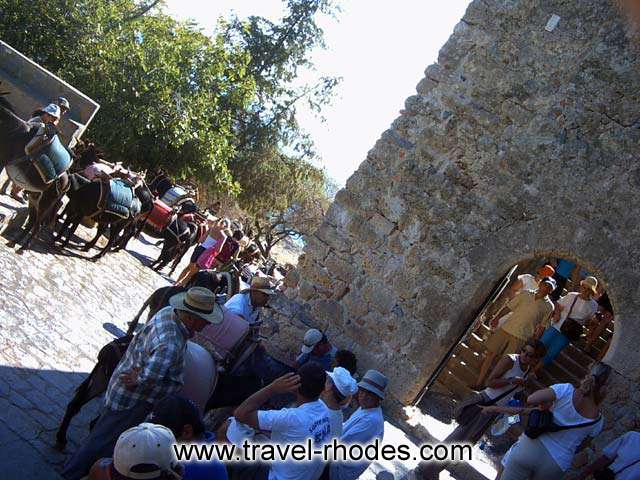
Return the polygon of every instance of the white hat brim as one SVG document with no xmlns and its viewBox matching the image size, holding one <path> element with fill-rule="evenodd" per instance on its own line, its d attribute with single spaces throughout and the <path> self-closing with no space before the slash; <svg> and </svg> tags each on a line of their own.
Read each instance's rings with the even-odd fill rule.
<svg viewBox="0 0 640 480">
<path fill-rule="evenodd" d="M 311 353 L 315 347 L 315 345 L 311 346 L 305 345 L 303 344 L 301 348 L 301 352 L 305 354 Z"/>
</svg>

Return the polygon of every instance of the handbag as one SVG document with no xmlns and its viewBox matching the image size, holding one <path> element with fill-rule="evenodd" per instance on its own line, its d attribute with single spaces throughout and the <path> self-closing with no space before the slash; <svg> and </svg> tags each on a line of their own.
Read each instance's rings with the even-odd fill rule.
<svg viewBox="0 0 640 480">
<path fill-rule="evenodd" d="M 640 462 L 640 459 L 638 459 L 619 470 L 614 472 L 610 467 L 606 467 L 593 473 L 594 480 L 615 480 L 616 476 L 625 470 L 636 464 Z"/>
<path fill-rule="evenodd" d="M 553 413 L 548 410 L 533 409 L 530 413 L 524 433 L 531 439 L 535 439 L 544 434 L 594 425 L 601 420 L 601 416 L 594 420 L 580 424 L 570 425 L 559 425 L 555 423 Z"/>
<path fill-rule="evenodd" d="M 517 385 L 509 390 L 504 392 L 495 398 L 490 400 L 484 400 L 482 396 L 478 396 L 478 401 L 462 406 L 454 415 L 456 422 L 461 425 L 465 425 L 467 424 L 482 414 L 482 407 L 495 405 L 498 402 L 521 387 Z"/>
<path fill-rule="evenodd" d="M 576 295 L 569 311 L 567 317 L 563 323 L 560 328 L 560 332 L 567 337 L 570 341 L 575 342 L 582 336 L 583 332 L 583 327 L 581 323 L 571 317 L 572 311 L 579 296 Z"/>
</svg>

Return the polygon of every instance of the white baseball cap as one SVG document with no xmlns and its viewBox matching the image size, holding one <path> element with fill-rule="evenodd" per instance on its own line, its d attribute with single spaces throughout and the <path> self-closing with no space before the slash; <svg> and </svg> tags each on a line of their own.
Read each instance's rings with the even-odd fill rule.
<svg viewBox="0 0 640 480">
<path fill-rule="evenodd" d="M 151 423 L 142 423 L 137 426 L 129 429 L 122 433 L 118 439 L 114 449 L 113 464 L 117 472 L 131 479 L 142 480 L 159 478 L 162 473 L 173 475 L 177 479 L 182 478 L 174 471 L 178 463 L 175 458 L 173 446 L 177 442 L 171 430 L 163 426 Z"/>
<path fill-rule="evenodd" d="M 303 341 L 303 345 L 300 351 L 305 354 L 310 353 L 319 342 L 323 339 L 324 335 L 320 330 L 316 329 L 309 329 L 305 334 Z"/>
<path fill-rule="evenodd" d="M 342 367 L 335 367 L 332 372 L 327 372 L 327 374 L 331 379 L 333 383 L 339 392 L 345 397 L 351 396 L 356 394 L 358 390 L 358 386 L 356 381 L 351 375 L 349 371 Z"/>
<path fill-rule="evenodd" d="M 61 111 L 59 106 L 55 104 L 51 103 L 42 109 L 42 111 L 49 114 L 58 119 L 59 119 L 61 115 Z"/>
</svg>

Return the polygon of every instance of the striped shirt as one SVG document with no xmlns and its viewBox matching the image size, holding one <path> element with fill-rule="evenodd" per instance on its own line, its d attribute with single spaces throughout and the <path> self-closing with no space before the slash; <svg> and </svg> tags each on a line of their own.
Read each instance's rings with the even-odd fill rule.
<svg viewBox="0 0 640 480">
<path fill-rule="evenodd" d="M 142 400 L 153 404 L 166 397 L 179 391 L 183 383 L 184 358 L 189 332 L 179 319 L 172 307 L 165 307 L 156 313 L 152 319 L 148 321 L 140 333 L 136 335 L 111 377 L 106 394 L 105 403 L 108 408 L 116 411 L 129 409 Z M 130 372 L 135 369 L 139 371 L 136 385 L 129 387 L 125 386 L 120 379 L 121 374 Z"/>
</svg>

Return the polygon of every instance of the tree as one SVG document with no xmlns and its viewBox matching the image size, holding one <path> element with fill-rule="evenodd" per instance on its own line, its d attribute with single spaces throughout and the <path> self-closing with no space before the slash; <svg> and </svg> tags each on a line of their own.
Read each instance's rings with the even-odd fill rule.
<svg viewBox="0 0 640 480">
<path fill-rule="evenodd" d="M 98 101 L 102 106 L 87 134 L 111 156 L 135 168 L 162 169 L 179 178 L 194 175 L 207 177 L 219 191 L 231 194 L 238 193 L 239 185 L 233 180 L 228 164 L 235 152 L 234 118 L 248 107 L 254 96 L 255 84 L 247 69 L 250 58 L 244 50 L 226 42 L 222 35 L 206 36 L 192 24 L 178 21 L 153 9 L 158 2 L 137 3 L 132 0 L 109 2 L 98 0 L 61 0 L 47 3 L 0 0 L 0 36 L 16 48 Z"/>
<path fill-rule="evenodd" d="M 250 169 L 257 181 L 252 184 L 256 190 L 252 204 L 252 223 L 255 240 L 264 257 L 268 257 L 272 248 L 287 237 L 300 238 L 312 233 L 320 223 L 330 203 L 330 197 L 327 190 L 328 181 L 325 172 L 306 161 L 275 153 L 272 158 L 253 162 Z M 267 185 L 260 181 L 261 177 L 268 181 Z"/>
<path fill-rule="evenodd" d="M 312 70 L 311 52 L 318 47 L 324 47 L 323 32 L 316 22 L 317 14 L 333 15 L 338 9 L 331 0 L 287 0 L 285 14 L 278 24 L 261 17 L 250 17 L 245 23 L 233 17 L 227 24 L 223 34 L 228 42 L 245 50 L 250 58 L 246 73 L 253 78 L 256 88 L 255 99 L 247 110 L 243 111 L 236 124 L 236 154 L 230 162 L 231 170 L 242 186 L 239 201 L 242 207 L 253 213 L 263 210 L 264 187 L 256 188 L 253 183 L 240 180 L 255 179 L 254 165 L 256 161 L 267 162 L 268 166 L 262 167 L 263 179 L 265 170 L 276 175 L 282 158 L 286 156 L 289 161 L 311 162 L 315 157 L 313 143 L 307 134 L 301 130 L 296 117 L 298 106 L 304 102 L 312 110 L 318 113 L 330 102 L 339 79 L 334 77 L 321 77 L 308 85 L 296 82 L 301 69 Z M 282 186 L 275 180 L 276 190 Z"/>
<path fill-rule="evenodd" d="M 302 84 L 297 80 L 301 70 L 312 70 L 311 52 L 318 47 L 324 47 L 323 32 L 316 22 L 317 14 L 334 15 L 338 9 L 331 0 L 288 0 L 284 17 L 277 23 L 255 16 L 243 22 L 235 18 L 229 21 L 223 33 L 228 42 L 244 49 L 251 56 L 247 69 L 256 86 L 255 100 L 236 121 L 236 154 L 230 162 L 230 169 L 241 186 L 238 198 L 241 207 L 251 214 L 262 252 L 267 255 L 272 247 L 286 237 L 299 237 L 309 233 L 317 226 L 329 202 L 327 192 L 328 178 L 322 170 L 314 166 L 316 154 L 311 139 L 299 126 L 296 115 L 299 105 L 304 103 L 313 111 L 318 113 L 330 102 L 339 79 L 334 77 L 318 77 L 314 83 Z"/>
</svg>

